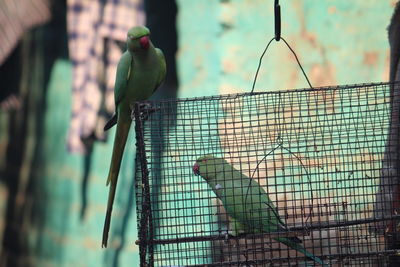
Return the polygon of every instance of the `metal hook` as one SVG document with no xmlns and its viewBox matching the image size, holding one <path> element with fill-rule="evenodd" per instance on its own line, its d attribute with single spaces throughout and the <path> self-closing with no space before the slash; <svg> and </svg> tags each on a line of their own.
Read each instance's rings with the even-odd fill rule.
<svg viewBox="0 0 400 267">
<path fill-rule="evenodd" d="M 275 22 L 275 40 L 278 41 L 281 39 L 281 12 L 279 2 L 279 0 L 275 0 L 274 8 Z"/>
</svg>

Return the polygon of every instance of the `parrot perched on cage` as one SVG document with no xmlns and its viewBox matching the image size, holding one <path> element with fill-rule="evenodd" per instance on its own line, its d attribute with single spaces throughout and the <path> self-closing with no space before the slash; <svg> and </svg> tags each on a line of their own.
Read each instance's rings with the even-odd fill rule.
<svg viewBox="0 0 400 267">
<path fill-rule="evenodd" d="M 164 56 L 161 50 L 154 47 L 149 38 L 150 32 L 146 27 L 140 26 L 129 29 L 127 36 L 127 51 L 123 53 L 118 63 L 116 77 L 114 93 L 116 111 L 114 115 L 105 125 L 104 130 L 108 130 L 116 124 L 117 126 L 114 143 L 111 162 L 106 185 L 110 185 L 105 222 L 103 232 L 102 247 L 107 247 L 108 235 L 110 225 L 112 209 L 116 190 L 118 176 L 124 149 L 127 139 L 131 123 L 131 108 L 135 102 L 149 98 L 164 80 L 166 73 L 166 65 Z"/>
<path fill-rule="evenodd" d="M 230 217 L 230 228 L 235 233 L 243 232 L 266 233 L 277 231 L 287 231 L 285 224 L 281 219 L 273 203 L 263 188 L 254 180 L 243 174 L 237 170 L 224 159 L 215 157 L 211 155 L 207 155 L 197 159 L 193 167 L 193 171 L 195 175 L 200 175 L 209 185 L 222 203 Z M 320 259 L 308 251 L 300 244 L 301 240 L 296 237 L 279 237 L 274 239 L 303 254 L 308 258 L 324 266 L 329 266 Z"/>
</svg>

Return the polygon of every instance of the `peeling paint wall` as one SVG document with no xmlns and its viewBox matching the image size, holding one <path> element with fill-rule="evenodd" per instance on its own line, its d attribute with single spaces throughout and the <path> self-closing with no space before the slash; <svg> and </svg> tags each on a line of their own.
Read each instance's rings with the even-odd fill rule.
<svg viewBox="0 0 400 267">
<path fill-rule="evenodd" d="M 300 0 L 298 1 L 280 1 L 282 16 L 282 35 L 296 52 L 314 87 L 330 85 L 359 83 L 388 80 L 389 62 L 389 49 L 386 29 L 396 1 L 366 0 L 335 0 L 320 1 L 310 0 Z M 179 12 L 179 37 L 178 70 L 181 87 L 180 96 L 195 96 L 242 92 L 250 91 L 259 58 L 266 44 L 274 35 L 273 1 L 257 0 L 252 1 L 232 0 L 211 1 L 203 0 L 178 0 Z M 293 56 L 282 41 L 278 43 L 273 42 L 269 50 L 265 55 L 256 87 L 260 91 L 308 87 Z"/>
</svg>

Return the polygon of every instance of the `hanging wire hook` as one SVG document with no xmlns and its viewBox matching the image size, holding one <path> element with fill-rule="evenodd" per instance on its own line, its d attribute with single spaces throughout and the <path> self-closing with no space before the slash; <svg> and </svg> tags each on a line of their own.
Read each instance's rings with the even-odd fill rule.
<svg viewBox="0 0 400 267">
<path fill-rule="evenodd" d="M 275 0 L 274 8 L 275 24 L 275 39 L 276 41 L 280 41 L 281 35 L 281 11 L 279 3 L 279 0 Z"/>
<path fill-rule="evenodd" d="M 262 61 L 263 58 L 270 45 L 274 40 L 279 41 L 282 39 L 294 56 L 298 65 L 304 76 L 310 88 L 314 88 L 313 87 L 310 82 L 307 75 L 304 70 L 295 52 L 288 43 L 282 36 L 281 38 L 281 11 L 279 3 L 279 0 L 275 0 L 274 6 L 275 24 L 275 37 L 272 38 L 268 43 L 259 59 L 259 62 L 252 85 L 251 94 L 254 92 L 255 86 Z"/>
</svg>

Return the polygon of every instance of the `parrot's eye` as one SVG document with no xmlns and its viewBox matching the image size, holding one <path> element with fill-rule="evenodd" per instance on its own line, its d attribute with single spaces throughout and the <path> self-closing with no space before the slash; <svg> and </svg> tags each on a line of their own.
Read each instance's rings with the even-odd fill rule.
<svg viewBox="0 0 400 267">
<path fill-rule="evenodd" d="M 192 169 L 195 175 L 199 175 L 200 174 L 199 169 L 200 168 L 198 164 L 194 164 L 193 168 Z"/>
<path fill-rule="evenodd" d="M 203 159 L 202 162 L 207 162 L 207 159 Z"/>
</svg>

